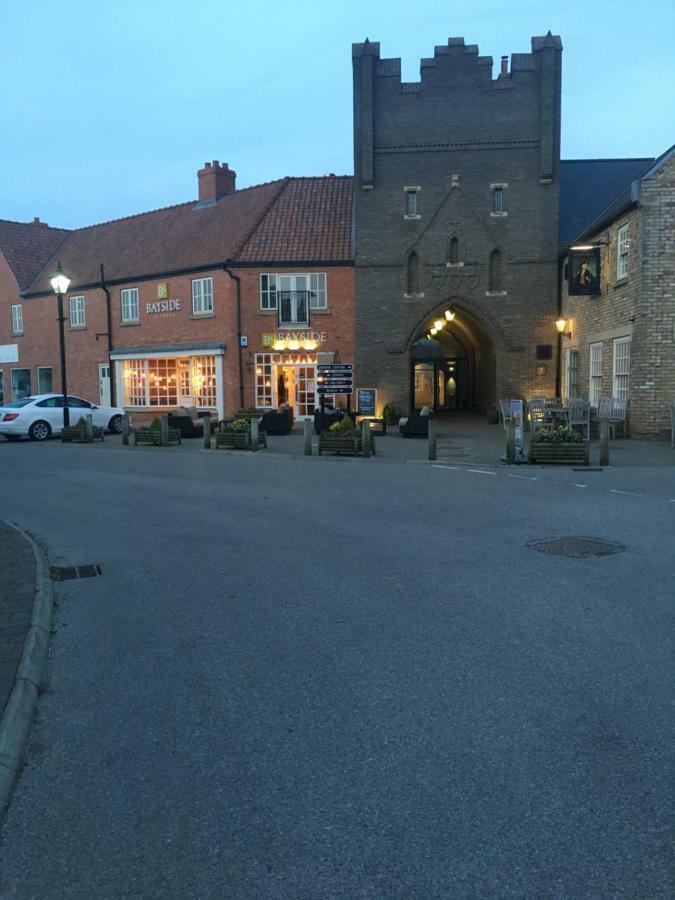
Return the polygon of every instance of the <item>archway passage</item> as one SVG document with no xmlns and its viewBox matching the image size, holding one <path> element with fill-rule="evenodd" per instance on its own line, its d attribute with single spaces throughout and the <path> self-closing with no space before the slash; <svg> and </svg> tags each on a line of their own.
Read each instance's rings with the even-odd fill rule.
<svg viewBox="0 0 675 900">
<path fill-rule="evenodd" d="M 429 317 L 419 331 L 410 348 L 410 392 L 411 408 L 419 410 L 425 405 L 437 412 L 483 412 L 496 404 L 495 369 L 495 351 L 493 342 L 482 325 L 469 313 L 456 307 L 448 306 L 448 314 L 453 315 L 450 321 L 444 312 Z"/>
</svg>

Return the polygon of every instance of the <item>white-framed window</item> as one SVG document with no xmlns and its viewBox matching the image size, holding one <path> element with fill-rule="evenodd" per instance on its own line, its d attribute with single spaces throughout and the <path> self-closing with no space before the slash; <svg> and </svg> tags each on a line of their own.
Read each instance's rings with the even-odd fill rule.
<svg viewBox="0 0 675 900">
<path fill-rule="evenodd" d="M 124 401 L 125 407 L 176 407 L 180 402 L 189 402 L 199 408 L 212 408 L 216 406 L 216 362 L 214 356 L 201 356 L 197 357 L 181 357 L 134 359 L 123 360 Z"/>
<path fill-rule="evenodd" d="M 597 407 L 600 399 L 602 388 L 602 366 L 603 342 L 590 343 L 589 390 L 589 398 L 591 406 Z"/>
<path fill-rule="evenodd" d="M 31 371 L 29 368 L 10 368 L 11 394 L 12 400 L 16 400 L 31 396 L 32 392 Z"/>
<path fill-rule="evenodd" d="M 276 273 L 265 273 L 260 275 L 260 310 L 278 310 L 278 322 L 280 326 L 309 325 L 309 310 L 326 310 L 328 306 L 326 273 L 300 273 L 296 274 Z"/>
<path fill-rule="evenodd" d="M 139 292 L 137 288 L 121 289 L 121 321 L 124 323 L 135 323 L 139 321 Z"/>
<path fill-rule="evenodd" d="M 213 311 L 213 277 L 199 278 L 192 281 L 192 315 L 200 315 L 211 314 Z"/>
<path fill-rule="evenodd" d="M 629 395 L 629 379 L 631 338 L 628 336 L 615 339 L 613 343 L 613 396 L 622 399 L 627 399 Z"/>
<path fill-rule="evenodd" d="M 23 334 L 23 323 L 22 304 L 15 304 L 11 306 L 12 326 L 12 334 Z"/>
<path fill-rule="evenodd" d="M 627 224 L 618 229 L 617 236 L 617 253 L 616 276 L 617 280 L 624 278 L 628 276 L 628 261 L 629 241 L 628 234 L 629 226 Z"/>
<path fill-rule="evenodd" d="M 579 371 L 579 350 L 571 349 L 566 350 L 566 399 L 574 398 L 579 396 L 579 387 L 578 383 Z"/>
<path fill-rule="evenodd" d="M 273 387 L 272 383 L 273 373 L 273 364 L 274 358 L 273 354 L 266 354 L 260 353 L 255 355 L 256 375 L 256 408 L 271 408 L 273 403 Z"/>
<path fill-rule="evenodd" d="M 82 295 L 78 296 L 74 296 L 69 298 L 69 307 L 70 311 L 69 320 L 71 328 L 80 328 L 85 327 L 85 297 Z"/>
</svg>

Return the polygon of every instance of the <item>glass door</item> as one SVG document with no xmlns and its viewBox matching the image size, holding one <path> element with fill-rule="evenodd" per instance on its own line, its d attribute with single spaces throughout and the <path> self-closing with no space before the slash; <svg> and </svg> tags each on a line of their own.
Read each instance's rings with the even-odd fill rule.
<svg viewBox="0 0 675 900">
<path fill-rule="evenodd" d="M 178 406 L 188 408 L 193 405 L 193 400 L 191 386 L 191 381 L 190 358 L 177 358 L 178 378 Z"/>
<path fill-rule="evenodd" d="M 315 366 L 309 366 L 301 365 L 297 367 L 296 386 L 296 406 L 295 413 L 297 418 L 313 415 L 315 408 Z"/>
</svg>

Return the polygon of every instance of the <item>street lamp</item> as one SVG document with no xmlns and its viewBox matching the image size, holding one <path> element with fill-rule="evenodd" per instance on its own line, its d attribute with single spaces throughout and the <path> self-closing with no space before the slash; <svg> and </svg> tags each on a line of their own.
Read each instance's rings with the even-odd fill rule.
<svg viewBox="0 0 675 900">
<path fill-rule="evenodd" d="M 63 271 L 60 260 L 57 266 L 56 274 L 51 280 L 52 287 L 57 296 L 59 330 L 61 381 L 63 400 L 63 422 L 64 428 L 69 427 L 70 422 L 67 392 L 65 348 L 63 302 L 63 295 L 67 293 L 70 281 Z"/>
</svg>

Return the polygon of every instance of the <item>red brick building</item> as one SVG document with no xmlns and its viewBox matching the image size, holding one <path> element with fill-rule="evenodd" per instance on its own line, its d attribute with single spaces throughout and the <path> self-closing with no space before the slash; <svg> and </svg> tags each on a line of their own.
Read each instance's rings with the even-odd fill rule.
<svg viewBox="0 0 675 900">
<path fill-rule="evenodd" d="M 36 224 L 0 223 L 0 349 L 6 400 L 26 393 L 60 389 L 56 301 L 49 282 L 59 261 L 71 282 L 66 302 L 66 350 L 69 391 L 100 403 L 122 406 L 140 418 L 180 406 L 213 409 L 222 418 L 243 406 L 274 407 L 287 400 L 297 416 L 312 413 L 315 402 L 315 367 L 320 361 L 353 361 L 355 336 L 352 234 L 352 181 L 351 177 L 288 178 L 236 191 L 234 171 L 214 161 L 199 171 L 199 200 L 69 232 Z"/>
</svg>

